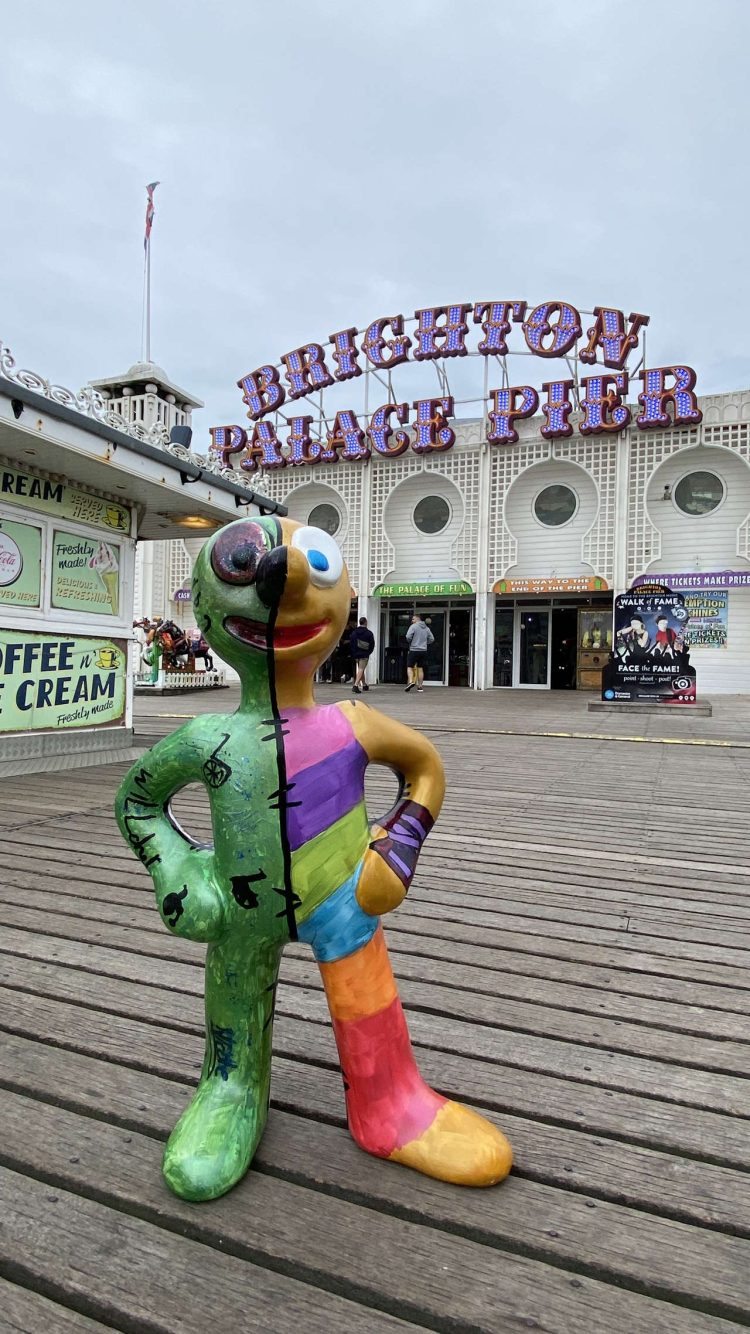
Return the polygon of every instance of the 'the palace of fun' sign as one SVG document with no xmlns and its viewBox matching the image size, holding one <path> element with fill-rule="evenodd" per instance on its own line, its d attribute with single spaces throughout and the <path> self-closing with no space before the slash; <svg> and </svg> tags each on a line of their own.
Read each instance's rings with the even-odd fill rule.
<svg viewBox="0 0 750 1334">
<path fill-rule="evenodd" d="M 427 362 L 474 355 L 503 357 L 516 350 L 508 341 L 513 325 L 520 325 L 521 350 L 543 359 L 576 358 L 597 370 L 580 381 L 582 393 L 576 405 L 574 378 L 551 379 L 543 384 L 544 402 L 535 388 L 525 384 L 490 389 L 487 398 L 487 440 L 493 445 L 512 445 L 519 439 L 515 424 L 541 410 L 544 422 L 539 431 L 545 439 L 567 438 L 574 432 L 568 417 L 577 405 L 583 415 L 577 429 L 585 437 L 617 434 L 630 425 L 633 415 L 625 400 L 630 385 L 626 363 L 650 317 L 597 305 L 584 347 L 578 347 L 583 331 L 580 311 L 565 301 L 546 301 L 529 310 L 527 301 L 497 300 L 417 309 L 413 337 L 406 334 L 403 314 L 378 318 L 362 333 L 352 326 L 332 334 L 327 344 L 307 343 L 281 356 L 279 364 L 264 364 L 238 380 L 252 429 L 235 424 L 211 428 L 212 450 L 230 468 L 235 455 L 244 471 L 326 463 L 367 461 L 373 453 L 396 458 L 410 448 L 419 455 L 451 449 L 456 435 L 448 423 L 454 416 L 454 397 L 448 394 L 414 401 L 411 406 L 406 402 L 385 401 L 363 423 L 352 409 L 339 410 L 325 439 L 312 438 L 313 416 L 282 413 L 282 407 L 362 375 L 364 366 L 389 378 L 393 368 L 408 361 Z M 687 364 L 640 369 L 641 389 L 635 424 L 640 430 L 697 425 L 702 417 L 695 395 L 696 374 Z M 282 442 L 270 414 L 285 418 L 288 434 Z M 479 326 L 480 339 L 471 350 L 467 342 L 471 325 Z"/>
</svg>

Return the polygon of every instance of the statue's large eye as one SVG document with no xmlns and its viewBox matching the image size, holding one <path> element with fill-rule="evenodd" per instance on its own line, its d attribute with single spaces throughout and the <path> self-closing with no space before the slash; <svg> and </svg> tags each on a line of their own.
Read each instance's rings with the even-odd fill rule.
<svg viewBox="0 0 750 1334">
<path fill-rule="evenodd" d="M 254 582 L 259 561 L 266 551 L 266 535 L 260 525 L 249 521 L 242 521 L 228 526 L 217 535 L 211 551 L 211 565 L 214 572 L 223 582 L 236 585 L 247 585 Z"/>
<path fill-rule="evenodd" d="M 313 585 L 319 587 L 331 587 L 337 583 L 343 571 L 343 558 L 339 546 L 331 536 L 320 529 L 310 526 L 306 526 L 294 531 L 290 544 L 305 553 L 310 569 L 310 580 Z"/>
</svg>

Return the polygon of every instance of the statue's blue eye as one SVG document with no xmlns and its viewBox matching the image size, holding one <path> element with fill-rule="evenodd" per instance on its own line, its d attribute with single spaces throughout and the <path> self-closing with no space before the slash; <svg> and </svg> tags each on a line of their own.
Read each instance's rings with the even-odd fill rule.
<svg viewBox="0 0 750 1334">
<path fill-rule="evenodd" d="M 321 552 L 314 549 L 309 549 L 306 554 L 311 567 L 319 571 L 327 571 L 329 568 L 329 562 L 326 556 Z"/>
</svg>

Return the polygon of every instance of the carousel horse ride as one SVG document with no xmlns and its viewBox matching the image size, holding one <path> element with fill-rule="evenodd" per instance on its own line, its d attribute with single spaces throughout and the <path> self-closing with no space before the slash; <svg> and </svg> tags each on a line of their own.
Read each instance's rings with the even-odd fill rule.
<svg viewBox="0 0 750 1334">
<path fill-rule="evenodd" d="M 315 705 L 314 673 L 339 641 L 350 608 L 350 582 L 339 547 L 329 534 L 288 520 L 267 517 L 230 523 L 209 540 L 197 558 L 192 591 L 198 623 L 212 649 L 238 670 L 242 700 L 234 715 L 199 715 L 162 740 L 134 766 L 119 790 L 115 809 L 122 834 L 153 878 L 160 915 L 173 934 L 208 943 L 205 987 L 206 1047 L 199 1087 L 168 1140 L 162 1169 L 172 1191 L 189 1200 L 211 1200 L 232 1188 L 247 1171 L 266 1124 L 269 1101 L 273 1014 L 281 953 L 288 940 L 308 942 L 319 965 L 340 1055 L 350 1132 L 361 1149 L 442 1180 L 472 1186 L 493 1185 L 509 1174 L 511 1146 L 498 1129 L 475 1112 L 432 1091 L 418 1072 L 379 917 L 400 905 L 414 876 L 421 847 L 441 809 L 444 792 L 443 766 L 434 747 L 418 733 L 354 699 L 326 706 Z M 211 847 L 191 839 L 171 814 L 170 799 L 195 781 L 207 787 L 215 841 Z M 399 798 L 385 817 L 370 825 L 365 807 L 364 778 L 368 763 L 387 765 L 400 776 Z"/>
</svg>

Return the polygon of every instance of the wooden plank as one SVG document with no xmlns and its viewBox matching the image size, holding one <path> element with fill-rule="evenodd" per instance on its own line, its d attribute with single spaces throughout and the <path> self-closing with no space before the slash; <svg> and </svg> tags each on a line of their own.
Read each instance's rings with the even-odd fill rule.
<svg viewBox="0 0 750 1334">
<path fill-rule="evenodd" d="M 622 1317 L 630 1317 L 630 1287 L 667 1302 L 740 1322 L 750 1311 L 750 1242 L 646 1217 L 514 1179 L 494 1191 L 468 1193 L 438 1184 L 344 1148 L 341 1134 L 323 1127 L 301 1154 L 275 1134 L 284 1176 L 253 1171 L 237 1189 L 211 1209 L 198 1209 L 165 1193 L 160 1178 L 161 1146 L 152 1140 L 13 1095 L 0 1095 L 4 1134 L 3 1157 L 16 1171 L 29 1172 L 86 1198 L 98 1198 L 159 1225 L 180 1231 L 254 1261 L 290 1267 L 313 1283 L 324 1275 L 327 1285 L 416 1318 L 480 1328 L 490 1327 L 490 1310 L 501 1310 L 515 1288 L 519 1304 L 533 1298 L 538 1310 L 552 1307 L 567 1273 L 615 1282 L 624 1300 Z M 591 1290 L 602 1302 L 601 1319 L 618 1293 L 595 1283 Z M 488 1267 L 487 1245 L 502 1252 L 502 1263 Z M 456 1272 L 473 1281 L 471 1295 L 454 1282 Z M 636 1320 L 646 1315 L 639 1301 L 631 1309 Z M 101 1163 L 109 1165 L 103 1182 Z"/>
<path fill-rule="evenodd" d="M 690 1158 L 681 1159 L 616 1139 L 506 1114 L 500 1119 L 515 1148 L 516 1176 L 670 1218 L 750 1238 L 750 1175 Z M 190 1089 L 186 1083 L 114 1064 L 110 1060 L 45 1046 L 42 1042 L 0 1033 L 0 1085 L 69 1110 L 105 1119 L 108 1123 L 161 1138 L 172 1128 L 184 1108 Z M 301 1065 L 281 1058 L 274 1063 L 271 1125 L 278 1121 L 286 1155 L 292 1140 L 304 1153 L 311 1131 L 306 1120 L 340 1131 L 346 1124 L 338 1072 Z M 337 1153 L 343 1153 L 349 1135 L 335 1141 Z M 475 1199 L 479 1196 L 458 1192 L 460 1198 Z M 357 1155 L 357 1172 L 364 1161 Z M 264 1156 L 266 1138 L 259 1153 Z M 407 1176 L 412 1184 L 420 1178 Z"/>
<path fill-rule="evenodd" d="M 102 1334 L 111 1327 L 52 1301 L 39 1293 L 17 1285 L 0 1277 L 0 1330 L 5 1334 Z"/>
<path fill-rule="evenodd" d="M 381 1311 L 375 1314 L 355 1301 L 220 1251 L 66 1191 L 0 1168 L 0 1180 L 4 1205 L 4 1226 L 0 1236 L 0 1262 L 73 1303 L 85 1301 L 92 1313 L 120 1328 L 127 1322 L 144 1334 L 205 1334 L 206 1329 L 235 1329 L 283 1334 L 296 1327 L 322 1334 L 338 1329 L 404 1331 L 405 1323 Z"/>
<path fill-rule="evenodd" d="M 492 1029 L 498 1036 L 502 1030 L 573 1043 L 578 1057 L 583 1045 L 653 1059 L 702 1070 L 746 1076 L 750 1067 L 750 1031 L 746 1022 L 737 1024 L 739 1041 L 716 1041 L 691 1033 L 664 1030 L 644 1023 L 636 1024 L 620 1019 L 605 1019 L 600 1015 L 566 1010 L 432 984 L 399 975 L 400 993 L 406 1008 Z M 195 1008 L 157 985 L 153 967 L 147 963 L 139 980 L 151 989 L 144 995 L 143 986 L 131 978 L 110 977 L 95 989 L 89 972 L 0 953 L 0 985 L 102 1008 L 106 985 L 106 1009 L 139 1018 L 147 1005 L 150 1014 L 183 1027 L 183 1016 L 194 1016 Z M 278 1000 L 279 1013 L 305 1014 L 324 1024 L 328 1022 L 328 1011 L 315 962 L 288 957 L 284 960 Z M 185 991 L 190 997 L 203 995 L 202 969 L 194 968 Z M 138 956 L 122 955 L 133 965 L 138 962 Z M 288 986 L 298 989 L 294 997 Z"/>
<path fill-rule="evenodd" d="M 591 985 L 572 985 L 504 971 L 474 970 L 439 959 L 424 959 L 394 950 L 391 940 L 391 955 L 403 998 L 409 999 L 408 985 L 425 980 L 448 990 L 444 1001 L 450 1009 L 459 992 L 477 996 L 476 1004 L 483 1008 L 485 997 L 521 999 L 550 1011 L 584 1015 L 583 1026 L 595 1024 L 599 1016 L 625 1020 L 670 1031 L 746 1043 L 750 1032 L 746 1016 L 694 1004 L 694 989 L 685 983 L 686 995 L 682 1004 L 653 1000 Z M 152 957 L 114 948 L 5 928 L 0 939 L 0 958 L 15 957 L 13 985 L 23 986 L 21 958 L 34 963 L 56 963 L 106 977 L 118 977 L 152 985 L 156 980 L 163 988 L 195 994 L 202 988 L 201 960 L 186 964 L 166 957 L 159 963 L 157 979 Z M 319 976 L 308 947 L 290 947 L 284 954 L 283 975 L 285 982 L 300 985 L 318 986 Z"/>
<path fill-rule="evenodd" d="M 504 1067 L 436 1049 L 431 1045 L 419 1048 L 418 1057 L 425 1079 L 447 1096 L 500 1113 L 506 1111 L 548 1117 L 559 1123 L 610 1133 L 650 1147 L 672 1149 L 727 1166 L 750 1167 L 750 1122 L 735 1116 L 683 1105 L 676 1114 L 674 1104 L 651 1096 L 641 1097 L 601 1084 L 582 1082 L 519 1065 Z M 8 1032 L 47 1041 L 72 1051 L 106 1054 L 120 1064 L 182 1079 L 195 1078 L 203 1057 L 202 1040 L 165 1025 L 151 1024 L 24 993 L 5 990 L 0 1003 L 0 1023 Z M 339 1069 L 330 1026 L 280 1014 L 275 1025 L 274 1049 L 278 1055 L 309 1066 L 312 1080 L 319 1065 Z M 671 1092 L 667 1082 L 662 1092 Z"/>
</svg>

